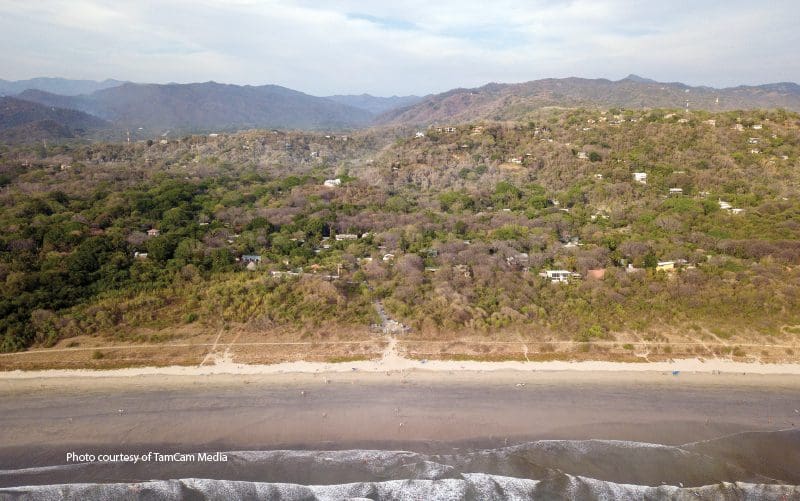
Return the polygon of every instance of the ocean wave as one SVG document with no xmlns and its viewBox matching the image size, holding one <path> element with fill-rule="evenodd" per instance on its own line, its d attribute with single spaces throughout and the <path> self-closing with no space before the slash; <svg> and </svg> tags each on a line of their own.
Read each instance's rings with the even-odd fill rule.
<svg viewBox="0 0 800 501">
<path fill-rule="evenodd" d="M 286 501 L 365 499 L 429 500 L 434 501 L 465 500 L 594 499 L 619 500 L 641 499 L 706 500 L 774 500 L 799 499 L 800 490 L 798 486 L 772 484 L 726 483 L 697 487 L 681 487 L 665 485 L 656 487 L 614 483 L 563 474 L 546 480 L 533 480 L 475 473 L 464 474 L 463 478 L 434 480 L 414 479 L 327 485 L 307 485 L 203 479 L 189 479 L 107 484 L 69 484 L 8 488 L 0 490 L 0 498 L 11 500 L 55 500 L 78 501 L 99 499 L 132 500 L 146 499 L 178 501 L 200 499 L 220 500 L 239 499 L 278 499 Z"/>
<path fill-rule="evenodd" d="M 86 463 L 0 471 L 0 499 L 229 499 L 234 498 L 293 499 L 558 499 L 800 499 L 800 431 L 786 430 L 777 432 L 743 433 L 708 441 L 675 446 L 611 440 L 545 440 L 492 449 L 469 450 L 446 454 L 425 454 L 409 451 L 361 450 L 321 451 L 308 450 L 226 451 L 228 461 L 220 463 Z"/>
</svg>

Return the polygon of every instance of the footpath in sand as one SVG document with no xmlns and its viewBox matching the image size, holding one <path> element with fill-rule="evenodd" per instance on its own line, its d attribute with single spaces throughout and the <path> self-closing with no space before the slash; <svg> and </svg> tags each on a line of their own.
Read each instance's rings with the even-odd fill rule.
<svg viewBox="0 0 800 501">
<path fill-rule="evenodd" d="M 404 357 L 397 350 L 398 339 L 390 334 L 385 350 L 380 358 L 376 360 L 331 363 L 299 361 L 265 365 L 235 363 L 228 352 L 212 353 L 196 366 L 137 367 L 106 370 L 72 369 L 59 369 L 35 371 L 10 371 L 0 373 L 0 379 L 59 378 L 76 376 L 81 377 L 118 377 L 152 375 L 197 376 L 225 374 L 254 375 L 305 373 L 309 374 L 353 372 L 377 373 L 384 372 L 396 373 L 415 372 L 447 372 L 458 371 L 473 372 L 518 371 L 532 372 L 539 371 L 615 372 L 654 372 L 739 373 L 783 375 L 800 375 L 800 364 L 773 364 L 749 363 L 718 359 L 679 359 L 662 362 L 634 363 L 599 361 L 581 361 L 577 362 L 563 361 L 530 362 L 516 361 L 492 362 L 469 361 L 417 360 Z"/>
</svg>

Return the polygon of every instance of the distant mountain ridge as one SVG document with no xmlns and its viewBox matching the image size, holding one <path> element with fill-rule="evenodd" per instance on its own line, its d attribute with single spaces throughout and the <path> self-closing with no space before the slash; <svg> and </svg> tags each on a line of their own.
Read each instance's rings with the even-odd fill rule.
<svg viewBox="0 0 800 501">
<path fill-rule="evenodd" d="M 364 93 L 359 95 L 339 95 L 327 96 L 328 99 L 344 104 L 365 110 L 377 115 L 393 109 L 410 106 L 419 102 L 424 98 L 416 95 L 402 96 L 379 97 Z"/>
<path fill-rule="evenodd" d="M 43 139 L 50 139 L 55 140 L 81 137 L 96 131 L 110 127 L 109 123 L 96 117 L 79 111 L 57 108 L 10 97 L 1 97 L 0 102 L 0 141 L 10 143 L 37 141 Z"/>
<path fill-rule="evenodd" d="M 571 78 L 538 80 L 516 84 L 491 83 L 475 89 L 456 89 L 428 97 L 412 106 L 387 112 L 375 120 L 378 125 L 421 125 L 442 122 L 466 122 L 478 120 L 521 120 L 538 108 L 551 106 L 570 107 L 669 108 L 683 108 L 698 109 L 721 111 L 740 109 L 769 109 L 782 108 L 793 111 L 800 111 L 800 86 L 794 83 L 779 83 L 718 89 L 707 87 L 694 87 L 680 83 L 662 83 L 634 75 L 621 80 Z"/>
<path fill-rule="evenodd" d="M 4 126 L 3 130 L 17 128 L 13 141 L 24 139 L 23 129 L 29 131 L 32 141 L 41 136 L 56 137 L 76 137 L 75 130 L 118 132 L 128 129 L 140 130 L 146 136 L 160 135 L 168 131 L 174 134 L 232 131 L 254 128 L 305 129 L 356 129 L 374 126 L 415 126 L 436 123 L 461 123 L 479 120 L 526 120 L 534 110 L 544 107 L 686 108 L 714 111 L 782 108 L 800 112 L 800 85 L 788 82 L 717 89 L 710 87 L 693 87 L 679 82 L 663 83 L 632 74 L 621 80 L 570 78 L 538 80 L 515 84 L 490 83 L 474 89 L 454 89 L 437 95 L 377 97 L 367 94 L 318 97 L 276 85 L 244 86 L 212 82 L 183 84 L 137 84 L 108 80 L 100 82 L 59 79 L 34 79 L 23 82 L 34 87 L 19 92 L 17 99 L 46 107 L 35 112 L 31 109 L 21 115 L 30 118 L 27 122 Z M 61 88 L 64 92 L 101 86 L 92 92 L 75 95 L 58 94 L 41 88 Z M 78 126 L 75 122 L 88 123 L 93 119 L 92 126 Z M 75 116 L 68 114 L 70 110 L 83 113 Z"/>
<path fill-rule="evenodd" d="M 11 96 L 16 95 L 27 90 L 38 90 L 55 94 L 68 96 L 72 96 L 91 93 L 96 91 L 121 85 L 126 82 L 112 79 L 107 79 L 102 81 L 84 80 L 74 80 L 62 78 L 44 77 L 15 81 L 9 81 L 0 79 L 0 96 Z"/>
<path fill-rule="evenodd" d="M 207 82 L 188 84 L 137 84 L 127 83 L 117 87 L 100 90 L 88 95 L 64 96 L 32 90 L 21 93 L 20 98 L 48 105 L 78 110 L 97 116 L 123 127 L 141 127 L 153 131 L 170 130 L 184 132 L 194 132 L 259 128 L 317 129 L 328 128 L 356 128 L 368 125 L 374 114 L 362 109 L 275 85 L 244 86 Z"/>
</svg>

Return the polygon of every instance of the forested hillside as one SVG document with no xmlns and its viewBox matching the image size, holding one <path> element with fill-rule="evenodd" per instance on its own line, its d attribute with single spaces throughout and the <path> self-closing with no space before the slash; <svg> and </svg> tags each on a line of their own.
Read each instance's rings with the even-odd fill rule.
<svg viewBox="0 0 800 501">
<path fill-rule="evenodd" d="M 800 333 L 800 115 L 786 112 L 700 112 L 573 109 L 539 111 L 524 122 L 483 122 L 429 129 L 371 129 L 351 136 L 260 131 L 211 137 L 192 136 L 166 142 L 51 146 L 48 150 L 3 147 L 0 159 L 0 283 L 0 327 L 4 352 L 57 344 L 88 334 L 121 342 L 159 342 L 234 325 L 261 339 L 287 334 L 323 340 L 326 332 L 366 333 L 378 319 L 373 304 L 380 300 L 389 314 L 411 327 L 405 339 L 420 343 L 409 351 L 427 356 L 485 358 L 515 356 L 480 344 L 485 341 L 532 343 L 530 357 L 620 357 L 721 356 L 793 359 L 792 345 Z"/>
<path fill-rule="evenodd" d="M 800 86 L 794 83 L 780 83 L 726 88 L 694 87 L 680 83 L 662 83 L 632 75 L 621 80 L 571 78 L 538 80 L 515 84 L 493 83 L 474 89 L 454 89 L 444 93 L 431 96 L 412 106 L 387 112 L 377 119 L 378 123 L 400 125 L 428 124 L 449 122 L 466 123 L 477 120 L 527 120 L 530 115 L 545 107 L 570 107 L 677 108 L 717 112 L 744 109 L 785 109 L 800 112 Z"/>
</svg>

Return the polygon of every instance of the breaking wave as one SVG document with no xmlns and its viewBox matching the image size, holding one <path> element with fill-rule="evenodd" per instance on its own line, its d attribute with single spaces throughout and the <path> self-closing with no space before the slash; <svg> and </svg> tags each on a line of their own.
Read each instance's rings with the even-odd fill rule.
<svg viewBox="0 0 800 501">
<path fill-rule="evenodd" d="M 769 500 L 800 499 L 800 431 L 740 433 L 719 439 L 674 446 L 609 440 L 545 440 L 507 447 L 442 454 L 371 450 L 317 451 L 294 450 L 225 452 L 229 461 L 212 465 L 192 463 L 144 464 L 89 463 L 0 471 L 0 499 L 234 499 L 238 498 L 295 500 L 384 499 L 424 499 L 428 500 L 479 499 L 737 499 Z"/>
</svg>

